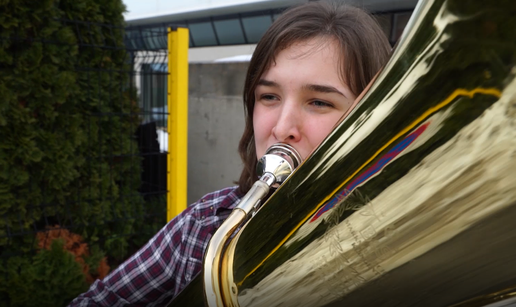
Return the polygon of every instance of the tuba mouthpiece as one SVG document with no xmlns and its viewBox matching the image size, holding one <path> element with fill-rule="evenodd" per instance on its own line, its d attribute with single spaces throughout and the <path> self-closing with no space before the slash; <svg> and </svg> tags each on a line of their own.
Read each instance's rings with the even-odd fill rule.
<svg viewBox="0 0 516 307">
<path fill-rule="evenodd" d="M 270 186 L 276 187 L 283 183 L 297 167 L 301 164 L 302 160 L 300 155 L 295 148 L 290 145 L 282 143 L 276 143 L 267 150 L 264 156 L 259 159 L 256 169 L 257 173 L 261 180 L 265 182 Z"/>
</svg>

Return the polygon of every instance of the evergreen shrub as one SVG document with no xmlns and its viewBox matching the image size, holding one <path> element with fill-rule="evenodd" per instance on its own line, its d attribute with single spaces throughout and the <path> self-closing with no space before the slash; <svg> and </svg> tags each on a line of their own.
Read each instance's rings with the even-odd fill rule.
<svg viewBox="0 0 516 307">
<path fill-rule="evenodd" d="M 130 82 L 129 56 L 124 46 L 123 17 L 124 6 L 120 0 L 0 0 L 0 141 L 0 256 L 3 271 L 0 275 L 0 301 L 10 302 L 12 306 L 22 306 L 23 296 L 32 294 L 31 281 L 41 281 L 41 274 L 53 274 L 57 289 L 69 288 L 70 293 L 84 289 L 75 272 L 77 266 L 70 261 L 74 255 L 58 253 L 59 245 L 55 245 L 51 250 L 34 254 L 36 233 L 56 224 L 80 234 L 91 250 L 97 250 L 115 264 L 120 262 L 144 242 L 165 222 L 165 214 L 162 223 L 154 220 L 152 230 L 145 219 L 147 212 L 144 201 L 138 190 L 141 183 L 141 160 L 134 134 L 139 122 L 135 91 Z M 13 290 L 22 279 L 14 278 L 18 272 L 27 287 Z M 62 268 L 51 267 L 63 260 Z M 140 233 L 139 229 L 148 229 L 148 233 Z"/>
<path fill-rule="evenodd" d="M 80 293 L 84 292 L 88 287 L 87 283 L 79 263 L 75 261 L 74 256 L 63 248 L 64 243 L 63 240 L 53 240 L 50 250 L 42 250 L 34 256 L 27 257 L 12 257 L 7 261 L 7 265 L 0 267 L 0 274 L 8 278 L 9 283 L 0 283 L 0 301 L 4 306 L 19 307 L 47 307 L 65 306 Z"/>
</svg>

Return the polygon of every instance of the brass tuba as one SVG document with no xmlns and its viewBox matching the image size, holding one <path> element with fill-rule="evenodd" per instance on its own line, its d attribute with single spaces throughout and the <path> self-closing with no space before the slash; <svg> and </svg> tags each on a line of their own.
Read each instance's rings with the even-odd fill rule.
<svg viewBox="0 0 516 307">
<path fill-rule="evenodd" d="M 481 306 L 503 302 L 516 302 L 516 192 L 516 0 L 424 0 L 419 3 L 391 59 L 359 104 L 336 128 L 319 147 L 286 181 L 234 237 L 223 243 L 227 247 L 220 256 L 219 270 L 220 299 L 225 306 L 376 306 Z M 172 306 L 203 306 L 203 281 L 199 276 L 173 301 Z"/>
</svg>

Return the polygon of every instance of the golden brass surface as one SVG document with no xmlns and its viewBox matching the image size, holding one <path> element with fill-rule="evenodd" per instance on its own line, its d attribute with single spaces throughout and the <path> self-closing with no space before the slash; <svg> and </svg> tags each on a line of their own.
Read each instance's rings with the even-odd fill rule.
<svg viewBox="0 0 516 307">
<path fill-rule="evenodd" d="M 222 273 L 227 271 L 227 261 L 222 261 L 227 243 L 236 230 L 246 221 L 259 209 L 263 199 L 267 196 L 270 190 L 270 186 L 277 184 L 278 186 L 286 180 L 297 166 L 302 162 L 301 157 L 294 147 L 284 143 L 277 143 L 270 147 L 258 163 L 260 179 L 255 182 L 251 188 L 235 207 L 230 215 L 222 224 L 213 235 L 207 246 L 204 259 L 204 293 L 206 305 L 210 307 L 217 307 L 228 306 L 232 294 L 229 292 L 237 289 L 232 284 L 228 288 L 227 277 L 227 273 Z"/>
<path fill-rule="evenodd" d="M 451 306 L 449 307 L 471 307 L 490 306 L 494 307 L 494 305 L 499 307 L 506 306 L 511 306 L 506 304 L 511 304 L 514 306 L 516 303 L 516 287 L 513 286 L 504 290 L 474 298 L 468 300 Z"/>
<path fill-rule="evenodd" d="M 284 183 L 230 242 L 220 260 L 219 284 L 223 306 L 376 306 L 480 306 L 499 307 L 514 300 L 516 277 L 516 168 L 516 0 L 426 0 L 419 3 L 393 56 L 359 104 L 306 161 Z M 197 277 L 171 306 L 202 306 L 198 299 L 202 282 Z"/>
<path fill-rule="evenodd" d="M 214 235 L 211 240 L 205 253 L 204 266 L 204 295 L 208 306 L 224 306 L 224 300 L 221 287 L 221 274 L 219 266 L 224 246 L 224 242 L 226 242 L 238 227 L 246 220 L 247 214 L 242 209 L 236 208 L 230 215 Z M 200 292 L 198 295 L 202 295 Z"/>
<path fill-rule="evenodd" d="M 391 60 L 358 106 L 334 131 L 313 154 L 278 190 L 232 240 L 223 259 L 224 287 L 234 292 L 230 305 L 241 306 L 448 306 L 465 302 L 475 297 L 494 298 L 493 294 L 516 282 L 516 200 L 516 1 L 454 0 L 429 0 L 419 4 L 404 35 Z"/>
</svg>

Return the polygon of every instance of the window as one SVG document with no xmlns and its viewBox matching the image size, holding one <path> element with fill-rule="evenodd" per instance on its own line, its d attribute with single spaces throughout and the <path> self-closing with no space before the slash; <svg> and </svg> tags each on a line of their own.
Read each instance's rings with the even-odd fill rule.
<svg viewBox="0 0 516 307">
<path fill-rule="evenodd" d="M 269 14 L 264 16 L 260 16 L 246 17 L 242 18 L 242 21 L 247 38 L 249 43 L 256 43 L 260 40 L 262 36 L 272 23 L 271 17 Z"/>
<path fill-rule="evenodd" d="M 203 46 L 211 46 L 218 45 L 217 39 L 216 39 L 211 22 L 201 22 L 197 23 L 193 23 L 189 24 L 189 28 L 193 42 L 196 47 Z"/>
<path fill-rule="evenodd" d="M 223 45 L 240 44 L 245 44 L 246 42 L 239 19 L 229 19 L 227 20 L 220 20 L 214 21 L 215 30 L 219 40 L 219 44 Z"/>
</svg>

